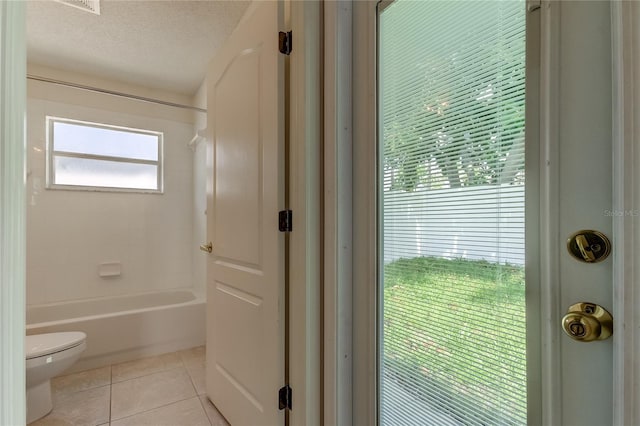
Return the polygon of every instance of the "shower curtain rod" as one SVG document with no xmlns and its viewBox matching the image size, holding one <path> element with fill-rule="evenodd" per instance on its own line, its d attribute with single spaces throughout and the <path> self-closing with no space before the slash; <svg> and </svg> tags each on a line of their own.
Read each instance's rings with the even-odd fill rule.
<svg viewBox="0 0 640 426">
<path fill-rule="evenodd" d="M 70 87 L 82 90 L 90 91 L 109 95 L 127 98 L 144 102 L 153 103 L 173 107 L 197 111 L 198 112 L 206 113 L 208 111 L 202 108 L 160 100 L 141 96 L 133 95 L 121 92 L 113 91 L 69 82 L 42 77 L 30 74 L 27 74 L 27 79 Z"/>
</svg>

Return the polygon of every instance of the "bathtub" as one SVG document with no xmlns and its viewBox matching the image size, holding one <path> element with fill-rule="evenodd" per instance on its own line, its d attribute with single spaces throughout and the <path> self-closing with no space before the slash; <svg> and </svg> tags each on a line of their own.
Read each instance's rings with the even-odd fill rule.
<svg viewBox="0 0 640 426">
<path fill-rule="evenodd" d="M 27 335 L 45 333 L 67 331 L 84 331 L 87 335 L 87 348 L 79 360 L 69 372 L 79 371 L 197 346 L 205 344 L 205 299 L 196 297 L 191 291 L 178 290 L 123 296 L 107 297 L 42 305 L 27 305 Z"/>
</svg>

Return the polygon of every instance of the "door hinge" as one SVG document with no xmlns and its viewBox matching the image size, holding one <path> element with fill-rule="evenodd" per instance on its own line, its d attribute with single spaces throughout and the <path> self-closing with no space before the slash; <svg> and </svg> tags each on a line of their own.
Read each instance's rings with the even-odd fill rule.
<svg viewBox="0 0 640 426">
<path fill-rule="evenodd" d="M 283 387 L 279 389 L 279 409 L 282 410 L 286 409 L 291 410 L 292 406 L 292 389 L 288 384 Z"/>
<path fill-rule="evenodd" d="M 291 232 L 292 230 L 292 211 L 290 210 L 284 210 L 279 212 L 279 231 L 282 232 Z"/>
<path fill-rule="evenodd" d="M 279 50 L 282 54 L 289 55 L 291 55 L 290 54 L 292 50 L 292 33 L 291 31 L 285 32 L 280 31 L 282 32 L 279 32 Z"/>
<path fill-rule="evenodd" d="M 530 12 L 532 12 L 536 10 L 541 8 L 541 0 L 527 0 L 526 5 L 527 3 L 527 10 Z"/>
</svg>

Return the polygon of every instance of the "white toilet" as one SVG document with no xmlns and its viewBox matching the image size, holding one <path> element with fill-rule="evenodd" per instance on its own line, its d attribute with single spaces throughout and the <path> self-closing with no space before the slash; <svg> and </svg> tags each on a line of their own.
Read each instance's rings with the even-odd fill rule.
<svg viewBox="0 0 640 426">
<path fill-rule="evenodd" d="M 26 365 L 26 389 L 27 423 L 30 423 L 48 414 L 53 408 L 52 404 L 50 379 L 58 375 L 75 363 L 86 347 L 86 334 L 82 332 L 59 332 L 26 336 L 25 343 Z"/>
</svg>

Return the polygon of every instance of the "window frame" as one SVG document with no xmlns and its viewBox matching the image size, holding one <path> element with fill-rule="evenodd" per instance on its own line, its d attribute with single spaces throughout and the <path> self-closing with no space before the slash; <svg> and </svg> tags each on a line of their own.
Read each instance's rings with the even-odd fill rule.
<svg viewBox="0 0 640 426">
<path fill-rule="evenodd" d="M 128 127 L 46 115 L 46 189 L 81 191 L 104 192 L 144 193 L 153 194 L 164 194 L 164 132 Z M 133 158 L 83 153 L 55 150 L 54 123 L 63 123 L 94 128 L 120 131 L 157 137 L 158 145 L 158 161 Z M 56 156 L 61 157 L 99 160 L 131 164 L 141 164 L 157 166 L 157 189 L 148 189 L 129 187 L 122 188 L 118 187 L 86 185 L 81 184 L 77 185 L 59 184 L 55 183 L 55 161 Z"/>
</svg>

